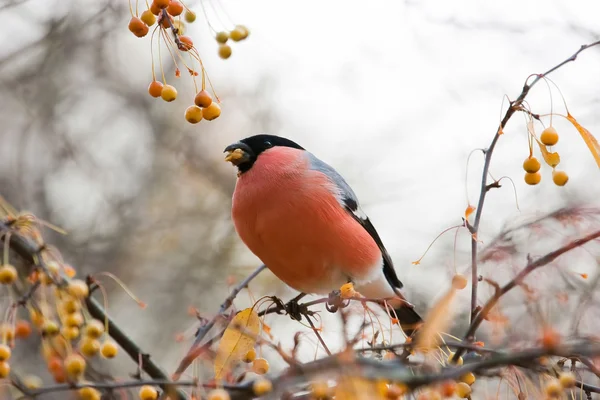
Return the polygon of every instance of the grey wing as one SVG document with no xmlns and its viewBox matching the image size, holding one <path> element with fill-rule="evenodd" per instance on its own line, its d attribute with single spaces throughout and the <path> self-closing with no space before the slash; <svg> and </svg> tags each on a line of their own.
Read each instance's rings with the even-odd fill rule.
<svg viewBox="0 0 600 400">
<path fill-rule="evenodd" d="M 331 181 L 335 186 L 338 192 L 336 194 L 341 204 L 347 211 L 369 234 L 373 239 L 381 251 L 383 260 L 383 271 L 387 281 L 394 288 L 400 289 L 404 286 L 397 276 L 393 266 L 392 260 L 384 246 L 380 237 L 368 217 L 361 209 L 356 195 L 348 184 L 340 174 L 333 168 L 312 154 L 307 152 L 310 160 L 311 169 L 318 171 L 328 176 Z"/>
</svg>

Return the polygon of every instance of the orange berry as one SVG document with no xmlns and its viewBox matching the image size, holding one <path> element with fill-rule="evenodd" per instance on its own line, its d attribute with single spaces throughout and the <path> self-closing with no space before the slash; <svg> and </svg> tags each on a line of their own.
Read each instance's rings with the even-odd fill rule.
<svg viewBox="0 0 600 400">
<path fill-rule="evenodd" d="M 147 26 L 151 26 L 155 24 L 157 19 L 154 13 L 149 9 L 147 10 L 146 10 L 141 14 L 140 18 Z"/>
<path fill-rule="evenodd" d="M 552 378 L 551 380 L 547 382 L 545 386 L 545 390 L 546 394 L 550 397 L 560 397 L 563 391 L 563 388 L 558 378 Z"/>
<path fill-rule="evenodd" d="M 128 27 L 131 32 L 136 36 L 141 38 L 142 37 L 146 36 L 149 30 L 148 25 L 145 24 L 140 18 L 136 17 L 132 17 L 129 23 Z"/>
<path fill-rule="evenodd" d="M 0 378 L 6 378 L 9 376 L 10 372 L 10 367 L 9 363 L 5 361 L 1 361 L 0 364 Z"/>
<path fill-rule="evenodd" d="M 110 340 L 107 340 L 102 344 L 101 349 L 101 353 L 103 357 L 108 358 L 113 358 L 117 355 L 118 349 L 116 343 Z"/>
<path fill-rule="evenodd" d="M 449 380 L 442 383 L 440 389 L 441 394 L 446 397 L 451 397 L 455 394 L 457 385 L 455 381 L 453 381 Z"/>
<path fill-rule="evenodd" d="M 229 38 L 229 33 L 225 31 L 220 31 L 219 33 L 218 31 L 215 37 L 216 41 L 221 44 L 225 44 L 228 40 Z"/>
<path fill-rule="evenodd" d="M 155 2 L 152 2 L 151 7 L 150 5 L 150 10 L 152 13 L 153 14 L 157 16 L 160 14 L 161 10 Z"/>
<path fill-rule="evenodd" d="M 560 383 L 563 388 L 567 389 L 575 387 L 576 383 L 576 379 L 575 375 L 571 372 L 564 372 L 566 373 L 561 373 L 558 378 Z"/>
<path fill-rule="evenodd" d="M 85 336 L 87 337 L 82 338 L 78 345 L 79 349 L 82 354 L 87 357 L 92 357 L 98 354 L 100 350 L 100 344 L 98 340 Z"/>
<path fill-rule="evenodd" d="M 228 392 L 226 390 L 222 389 L 214 389 L 209 392 L 207 396 L 207 400 L 230 400 L 230 396 Z"/>
<path fill-rule="evenodd" d="M 89 387 L 85 387 L 80 389 L 79 389 L 78 393 L 79 399 L 84 400 L 99 400 L 101 399 L 101 395 L 99 391 L 97 389 Z"/>
<path fill-rule="evenodd" d="M 59 356 L 53 355 L 48 358 L 47 368 L 48 367 L 49 372 L 53 373 L 55 372 L 63 369 L 63 363 Z"/>
<path fill-rule="evenodd" d="M 467 384 L 471 386 L 475 381 L 476 379 L 475 375 L 471 372 L 468 372 L 460 378 L 461 382 L 467 383 Z"/>
<path fill-rule="evenodd" d="M 169 6 L 170 2 L 170 0 L 153 0 L 153 4 L 155 4 L 157 8 L 162 9 L 166 8 Z"/>
<path fill-rule="evenodd" d="M 221 111 L 220 107 L 216 102 L 212 102 L 209 106 L 203 109 L 203 118 L 209 121 L 213 120 L 219 117 L 221 113 Z"/>
<path fill-rule="evenodd" d="M 526 159 L 523 163 L 523 168 L 526 172 L 531 173 L 535 173 L 539 171 L 541 167 L 541 165 L 538 159 L 532 156 Z"/>
<path fill-rule="evenodd" d="M 140 400 L 155 400 L 158 398 L 158 394 L 157 390 L 153 387 L 149 385 L 145 385 L 140 388 L 139 392 L 139 396 Z"/>
<path fill-rule="evenodd" d="M 196 19 L 196 15 L 193 11 L 189 10 L 186 10 L 184 17 L 185 21 L 189 23 L 193 23 Z"/>
<path fill-rule="evenodd" d="M 76 279 L 69 282 L 67 289 L 68 293 L 76 298 L 81 299 L 88 297 L 89 293 L 89 289 L 87 285 L 83 280 Z"/>
<path fill-rule="evenodd" d="M 558 186 L 563 186 L 567 183 L 569 178 L 565 171 L 553 171 L 552 175 L 553 179 L 553 182 Z"/>
<path fill-rule="evenodd" d="M 253 384 L 253 391 L 256 396 L 261 396 L 266 394 L 272 391 L 272 383 L 270 380 L 264 379 L 257 379 Z"/>
<path fill-rule="evenodd" d="M 64 265 L 63 268 L 65 275 L 69 278 L 73 278 L 75 277 L 76 273 L 75 269 L 71 266 L 69 265 Z"/>
<path fill-rule="evenodd" d="M 267 360 L 263 358 L 257 358 L 253 361 L 252 370 L 253 372 L 257 374 L 262 375 L 268 372 L 269 368 L 269 364 Z"/>
<path fill-rule="evenodd" d="M 542 341 L 542 346 L 547 349 L 554 349 L 560 344 L 561 340 L 560 334 L 551 328 L 545 328 L 542 334 L 541 343 Z"/>
<path fill-rule="evenodd" d="M 464 289 L 467 285 L 468 281 L 467 277 L 461 274 L 456 274 L 452 279 L 452 285 L 454 289 L 460 290 Z"/>
<path fill-rule="evenodd" d="M 165 29 L 169 29 L 173 23 L 174 22 L 173 18 L 169 15 L 165 16 L 163 16 L 160 20 L 160 22 L 161 26 Z"/>
<path fill-rule="evenodd" d="M 160 82 L 155 80 L 150 83 L 150 84 L 148 88 L 148 92 L 152 97 L 156 98 L 161 97 L 161 95 L 163 88 L 163 84 Z"/>
<path fill-rule="evenodd" d="M 194 101 L 195 104 L 200 107 L 209 107 L 212 102 L 213 101 L 211 96 L 208 91 L 204 90 L 202 90 L 196 94 Z"/>
<path fill-rule="evenodd" d="M 0 361 L 6 361 L 10 358 L 11 354 L 11 350 L 9 346 L 5 344 L 0 344 Z"/>
<path fill-rule="evenodd" d="M 90 321 L 86 324 L 85 331 L 85 335 L 91 338 L 96 339 L 100 338 L 104 332 L 104 324 L 100 321 L 95 319 Z"/>
<path fill-rule="evenodd" d="M 254 361 L 256 357 L 256 353 L 254 349 L 250 349 L 246 354 L 243 359 L 244 362 L 246 363 L 250 363 Z"/>
<path fill-rule="evenodd" d="M 396 360 L 397 358 L 396 354 L 392 351 L 386 351 L 383 357 L 384 360 L 391 361 Z"/>
<path fill-rule="evenodd" d="M 27 338 L 31 333 L 31 325 L 28 321 L 24 320 L 18 320 L 15 325 L 15 336 L 18 338 Z"/>
<path fill-rule="evenodd" d="M 231 56 L 232 52 L 232 50 L 230 46 L 226 44 L 221 44 L 219 47 L 218 53 L 219 57 L 223 59 L 227 59 Z"/>
<path fill-rule="evenodd" d="M 67 375 L 73 379 L 79 378 L 84 372 L 86 367 L 86 363 L 84 358 L 80 354 L 73 353 L 65 358 L 64 363 Z"/>
<path fill-rule="evenodd" d="M 463 382 L 459 382 L 456 386 L 456 395 L 460 398 L 468 398 L 472 392 L 471 386 Z"/>
<path fill-rule="evenodd" d="M 172 86 L 167 84 L 163 86 L 163 88 L 161 92 L 161 96 L 164 101 L 170 102 L 174 101 L 177 97 L 177 90 Z"/>
<path fill-rule="evenodd" d="M 194 124 L 199 123 L 202 119 L 203 110 L 199 107 L 196 105 L 192 105 L 187 108 L 185 112 L 185 119 L 190 123 Z"/>
<path fill-rule="evenodd" d="M 17 280 L 18 274 L 14 266 L 13 266 L 9 264 L 5 264 L 0 267 L 0 283 L 3 284 L 11 284 Z"/>
<path fill-rule="evenodd" d="M 551 126 L 543 130 L 543 132 L 540 137 L 540 140 L 544 145 L 551 146 L 555 145 L 558 141 L 559 140 L 559 136 L 555 128 Z"/>
<path fill-rule="evenodd" d="M 530 185 L 536 185 L 540 183 L 541 179 L 541 175 L 539 172 L 533 173 L 526 172 L 524 179 L 527 184 Z"/>
<path fill-rule="evenodd" d="M 177 0 L 170 0 L 170 2 L 167 8 L 167 11 L 170 15 L 175 16 L 179 16 L 184 10 L 183 4 Z"/>
<path fill-rule="evenodd" d="M 178 47 L 179 50 L 183 51 L 187 51 L 193 48 L 193 43 L 192 39 L 188 36 L 182 36 L 179 36 L 180 45 Z"/>
<path fill-rule="evenodd" d="M 62 370 L 59 370 L 52 372 L 53 379 L 54 379 L 56 383 L 65 383 L 67 380 L 66 372 L 64 369 L 60 369 Z"/>
</svg>

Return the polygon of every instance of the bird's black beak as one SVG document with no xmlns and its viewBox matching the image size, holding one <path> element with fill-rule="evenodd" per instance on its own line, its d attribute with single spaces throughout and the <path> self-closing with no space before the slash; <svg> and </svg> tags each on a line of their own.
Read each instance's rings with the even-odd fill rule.
<svg viewBox="0 0 600 400">
<path fill-rule="evenodd" d="M 253 154 L 253 152 L 249 146 L 241 142 L 237 142 L 226 147 L 224 151 L 228 153 L 225 157 L 225 161 L 230 162 L 236 166 L 244 163 L 250 161 Z"/>
</svg>

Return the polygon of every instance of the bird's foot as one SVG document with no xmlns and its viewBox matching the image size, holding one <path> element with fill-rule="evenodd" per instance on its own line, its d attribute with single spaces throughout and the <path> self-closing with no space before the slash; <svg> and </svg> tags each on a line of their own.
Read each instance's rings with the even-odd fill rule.
<svg viewBox="0 0 600 400">
<path fill-rule="evenodd" d="M 325 304 L 327 311 L 333 313 L 337 312 L 338 309 L 348 307 L 349 301 L 345 301 L 341 296 L 340 290 L 334 290 L 329 294 L 327 303 Z"/>
<path fill-rule="evenodd" d="M 285 303 L 280 299 L 276 297 L 272 297 L 278 309 L 288 315 L 294 320 L 301 321 L 303 316 L 311 313 L 305 305 L 299 304 L 299 300 L 300 300 L 307 294 L 302 293 L 295 297 L 286 303 Z"/>
</svg>

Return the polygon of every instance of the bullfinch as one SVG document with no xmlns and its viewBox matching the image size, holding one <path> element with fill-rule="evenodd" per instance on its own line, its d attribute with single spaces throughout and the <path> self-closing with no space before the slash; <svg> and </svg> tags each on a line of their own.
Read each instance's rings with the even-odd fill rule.
<svg viewBox="0 0 600 400">
<path fill-rule="evenodd" d="M 244 139 L 225 148 L 226 160 L 237 166 L 238 176 L 232 202 L 232 217 L 237 233 L 250 250 L 280 279 L 290 287 L 306 294 L 327 294 L 350 282 L 365 298 L 386 299 L 393 308 L 405 334 L 410 336 L 423 321 L 411 304 L 407 302 L 399 291 L 403 286 L 396 274 L 392 261 L 379 236 L 366 214 L 362 211 L 355 193 L 339 173 L 295 142 L 279 136 L 261 134 Z"/>
</svg>

